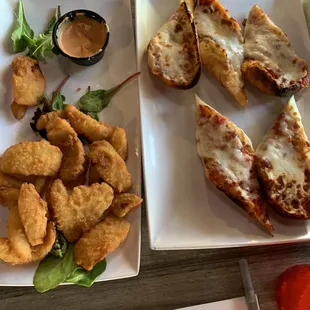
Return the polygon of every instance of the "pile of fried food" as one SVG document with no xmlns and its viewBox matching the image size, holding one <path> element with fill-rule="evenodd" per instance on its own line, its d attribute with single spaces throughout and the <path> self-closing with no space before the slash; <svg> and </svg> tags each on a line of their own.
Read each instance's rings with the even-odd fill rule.
<svg viewBox="0 0 310 310">
<path fill-rule="evenodd" d="M 201 64 L 205 67 L 235 99 L 241 106 L 245 106 L 248 100 L 244 87 L 244 80 L 246 80 L 263 92 L 275 96 L 289 96 L 309 86 L 308 66 L 305 60 L 297 56 L 291 43 L 285 34 L 262 9 L 255 5 L 250 9 L 248 17 L 245 21 L 245 28 L 243 34 L 240 26 L 218 0 L 181 0 L 180 4 L 174 13 L 151 40 L 148 46 L 148 63 L 152 73 L 170 86 L 182 89 L 193 88 L 199 80 L 201 72 Z"/>
<path fill-rule="evenodd" d="M 124 218 L 129 211 L 141 204 L 142 199 L 134 194 L 128 193 L 132 184 L 131 176 L 126 165 L 128 150 L 126 133 L 123 128 L 113 127 L 105 123 L 97 121 L 91 117 L 81 112 L 72 105 L 67 104 L 64 110 L 53 111 L 42 115 L 37 123 L 37 130 L 47 130 L 47 140 L 21 142 L 8 148 L 0 158 L 0 204 L 9 207 L 8 237 L 0 239 L 0 259 L 10 264 L 26 264 L 41 260 L 49 253 L 53 246 L 56 238 L 56 229 L 62 233 L 68 242 L 75 243 L 74 253 L 75 263 L 87 270 L 92 270 L 93 266 L 117 248 L 126 239 L 131 225 Z M 79 136 L 86 138 L 89 143 L 89 151 L 87 155 Z"/>
</svg>

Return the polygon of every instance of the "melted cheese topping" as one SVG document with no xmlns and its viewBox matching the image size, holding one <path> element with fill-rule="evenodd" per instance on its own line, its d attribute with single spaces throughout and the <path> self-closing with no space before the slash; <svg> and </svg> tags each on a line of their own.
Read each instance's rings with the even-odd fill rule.
<svg viewBox="0 0 310 310">
<path fill-rule="evenodd" d="M 225 19 L 223 23 L 223 17 L 217 12 L 211 12 L 212 6 L 208 7 L 210 11 L 205 11 L 204 6 L 198 6 L 195 11 L 195 21 L 200 41 L 205 37 L 209 37 L 221 46 L 225 50 L 227 57 L 230 61 L 235 71 L 237 71 L 241 76 L 240 68 L 243 61 L 243 55 L 244 49 L 243 42 L 243 38 L 240 32 L 235 30 L 231 24 L 227 23 Z"/>
<path fill-rule="evenodd" d="M 258 199 L 259 197 L 258 193 L 259 185 L 257 179 L 253 177 L 253 172 L 251 171 L 253 167 L 254 161 L 253 155 L 248 153 L 245 149 L 239 135 L 226 118 L 218 114 L 220 116 L 209 118 L 199 116 L 196 132 L 196 136 L 198 152 L 203 161 L 212 159 L 216 164 L 219 172 L 229 184 L 233 184 L 240 189 L 241 195 L 246 199 Z"/>
<path fill-rule="evenodd" d="M 298 111 L 294 98 L 291 98 L 289 102 L 273 127 L 258 147 L 256 154 L 263 162 L 267 163 L 266 167 L 260 167 L 259 169 L 265 172 L 269 181 L 272 181 L 269 185 L 269 195 L 289 213 L 292 209 L 291 204 L 295 205 L 296 208 L 302 204 L 302 199 L 309 196 L 303 188 L 307 183 L 305 179 L 305 171 L 310 168 L 310 157 L 308 156 L 302 159 L 301 155 L 292 142 L 296 133 L 296 129 L 302 128 L 301 117 Z M 310 153 L 308 149 L 303 149 L 304 154 Z M 299 213 L 295 209 L 294 212 Z M 297 204 L 298 200 L 301 203 Z"/>
<path fill-rule="evenodd" d="M 253 6 L 249 14 L 245 29 L 245 48 L 244 57 L 247 59 L 252 59 L 261 62 L 268 69 L 273 71 L 275 79 L 277 79 L 285 86 L 290 86 L 290 81 L 297 81 L 303 78 L 307 75 L 307 65 L 305 61 L 297 56 L 287 37 L 280 28 L 275 25 L 271 20 L 261 9 L 256 6 Z"/>
<path fill-rule="evenodd" d="M 198 44 L 196 34 L 190 19 L 185 10 L 185 5 L 181 5 L 174 15 L 170 19 L 159 31 L 157 35 L 152 39 L 149 45 L 149 64 L 154 74 L 161 75 L 166 79 L 174 81 L 178 84 L 187 84 L 192 78 L 196 76 L 200 68 L 198 49 Z"/>
</svg>

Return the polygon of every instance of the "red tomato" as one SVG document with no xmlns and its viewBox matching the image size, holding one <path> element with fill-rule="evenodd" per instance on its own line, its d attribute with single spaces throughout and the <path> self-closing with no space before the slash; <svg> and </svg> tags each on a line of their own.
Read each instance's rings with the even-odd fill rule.
<svg viewBox="0 0 310 310">
<path fill-rule="evenodd" d="M 287 269 L 283 274 L 278 277 L 276 284 L 276 298 L 279 310 L 310 310 L 310 265 L 297 265 Z"/>
</svg>

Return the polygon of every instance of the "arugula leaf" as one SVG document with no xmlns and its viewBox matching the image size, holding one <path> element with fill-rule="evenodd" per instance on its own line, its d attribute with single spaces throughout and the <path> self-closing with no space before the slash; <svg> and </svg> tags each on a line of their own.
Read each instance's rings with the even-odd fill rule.
<svg viewBox="0 0 310 310">
<path fill-rule="evenodd" d="M 70 274 L 66 280 L 67 283 L 71 283 L 82 286 L 86 287 L 90 287 L 95 281 L 106 269 L 106 260 L 103 260 L 95 265 L 91 271 L 85 271 L 82 267 L 78 267 L 71 275 Z"/>
<path fill-rule="evenodd" d="M 56 10 L 54 15 L 49 22 L 45 31 L 42 33 L 38 35 L 31 40 L 30 38 L 25 36 L 24 39 L 27 43 L 29 51 L 27 55 L 30 57 L 35 58 L 33 59 L 41 60 L 48 57 L 52 54 L 54 46 L 52 37 L 53 29 L 56 23 L 60 17 L 60 7 L 58 6 Z"/>
<path fill-rule="evenodd" d="M 52 50 L 54 46 L 52 38 L 52 35 L 40 34 L 34 38 L 32 44 L 28 45 L 29 49 L 29 51 L 27 55 L 28 56 L 37 60 L 41 60 L 45 58 L 47 58 L 52 54 Z"/>
<path fill-rule="evenodd" d="M 49 22 L 45 31 L 44 34 L 48 34 L 53 32 L 53 29 L 58 20 L 61 16 L 60 6 L 58 6 L 55 12 L 55 13 Z"/>
<path fill-rule="evenodd" d="M 23 52 L 27 47 L 27 42 L 25 41 L 25 37 L 32 39 L 34 36 L 34 32 L 29 25 L 25 17 L 24 10 L 23 2 L 19 0 L 19 7 L 17 21 L 14 29 L 12 33 L 11 38 L 13 42 L 13 52 L 16 53 Z"/>
<path fill-rule="evenodd" d="M 89 112 L 94 113 L 98 113 L 108 106 L 113 96 L 127 83 L 131 80 L 141 74 L 140 73 L 139 71 L 128 78 L 120 84 L 114 87 L 109 90 L 100 90 L 90 91 L 83 95 L 79 100 L 78 105 L 81 111 Z"/>
<path fill-rule="evenodd" d="M 56 287 L 60 284 L 66 280 L 66 279 L 77 267 L 74 261 L 74 254 L 73 250 L 75 245 L 70 245 L 64 257 L 62 258 L 52 256 L 48 256 L 42 260 L 36 270 L 34 277 L 33 283 L 35 288 L 38 292 L 43 293 L 52 289 Z"/>
</svg>

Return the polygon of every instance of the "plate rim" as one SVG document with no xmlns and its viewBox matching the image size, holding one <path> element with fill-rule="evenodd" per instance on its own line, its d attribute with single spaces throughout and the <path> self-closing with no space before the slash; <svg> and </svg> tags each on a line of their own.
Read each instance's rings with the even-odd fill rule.
<svg viewBox="0 0 310 310">
<path fill-rule="evenodd" d="M 137 188 L 135 192 L 137 195 L 141 197 L 142 189 L 141 191 L 142 183 L 142 149 L 141 136 L 142 132 L 141 127 L 140 102 L 139 93 L 139 77 L 133 84 L 136 89 L 136 99 L 137 113 L 135 116 L 138 120 L 137 124 L 136 147 L 137 169 L 137 182 L 134 184 Z M 138 240 L 137 253 L 134 267 L 130 267 L 132 272 L 128 272 L 123 276 L 119 276 L 111 277 L 103 279 L 96 279 L 94 283 L 104 282 L 117 280 L 126 279 L 138 276 L 140 272 L 141 264 L 141 249 L 142 231 L 141 233 L 142 225 L 142 214 L 141 210 L 142 206 L 141 204 L 134 212 L 136 213 L 136 222 L 138 233 Z M 135 33 L 135 25 L 133 20 L 132 1 L 130 0 L 121 0 L 128 7 L 130 23 L 130 30 L 132 37 L 133 41 L 133 48 L 135 55 L 133 59 L 134 65 L 136 72 L 138 71 L 137 54 Z M 17 284 L 19 283 L 10 284 L 2 283 L 0 279 L 0 287 L 34 287 L 33 283 L 31 284 Z M 70 285 L 75 284 L 71 283 L 62 283 L 58 286 Z M 13 12 L 15 10 L 12 8 Z M 144 200 L 146 198 L 142 197 Z M 18 0 L 16 0 L 17 4 Z"/>
<path fill-rule="evenodd" d="M 143 129 L 143 117 L 142 112 L 143 100 L 141 83 L 139 79 L 139 85 L 138 89 L 139 93 L 140 115 L 141 125 L 141 137 L 142 141 L 141 146 L 142 152 L 143 174 L 143 180 L 145 196 L 145 202 L 147 217 L 148 229 L 149 249 L 156 251 L 160 251 L 165 250 L 170 251 L 181 250 L 218 249 L 239 248 L 263 246 L 269 246 L 285 244 L 293 244 L 309 242 L 310 240 L 310 236 L 298 238 L 292 236 L 290 240 L 267 241 L 268 239 L 252 242 L 247 241 L 214 245 L 208 245 L 186 246 L 160 245 L 161 241 L 157 242 L 161 235 L 151 235 L 155 224 L 150 220 L 150 211 L 147 198 L 148 194 L 147 178 L 145 177 L 146 171 L 146 156 L 144 149 L 143 137 L 145 133 Z M 142 63 L 146 51 L 146 47 L 141 44 L 143 40 L 140 32 L 144 31 L 141 26 L 144 19 L 141 16 L 142 8 L 145 4 L 149 5 L 150 0 L 135 0 L 135 24 L 136 40 L 137 62 L 139 72 L 146 65 Z M 306 31 L 308 32 L 306 19 L 301 1 L 295 0 L 296 4 L 301 8 L 302 12 L 303 24 L 306 25 Z"/>
</svg>

